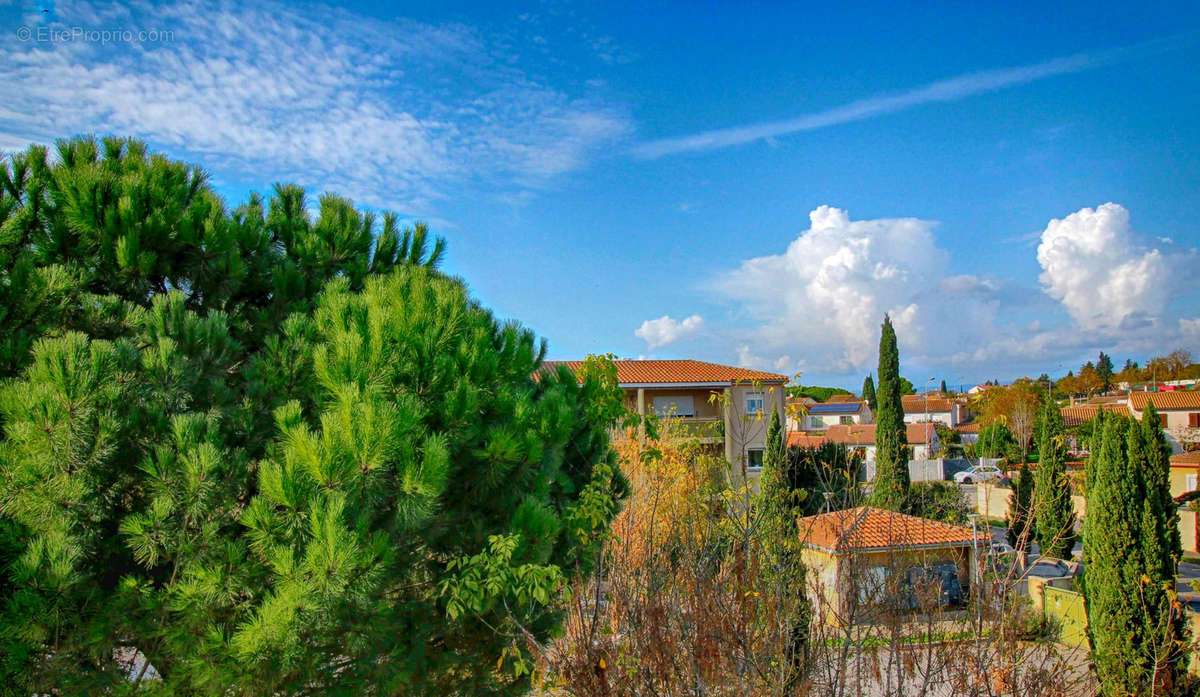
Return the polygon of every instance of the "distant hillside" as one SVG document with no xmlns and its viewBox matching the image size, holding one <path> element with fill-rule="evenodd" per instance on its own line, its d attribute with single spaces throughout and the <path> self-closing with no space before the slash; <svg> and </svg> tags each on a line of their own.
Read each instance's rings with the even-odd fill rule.
<svg viewBox="0 0 1200 697">
<path fill-rule="evenodd" d="M 809 397 L 819 402 L 825 402 L 835 395 L 851 395 L 854 394 L 844 389 L 833 387 L 809 386 L 795 386 L 787 388 L 787 397 Z"/>
</svg>

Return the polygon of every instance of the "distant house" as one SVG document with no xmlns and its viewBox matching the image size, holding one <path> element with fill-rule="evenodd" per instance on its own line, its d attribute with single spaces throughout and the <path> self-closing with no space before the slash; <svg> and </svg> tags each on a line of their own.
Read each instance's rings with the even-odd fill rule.
<svg viewBox="0 0 1200 697">
<path fill-rule="evenodd" d="M 973 395 L 981 393 L 991 389 L 994 389 L 998 387 L 997 385 L 991 385 L 982 384 L 974 386 L 967 391 L 968 394 Z"/>
<path fill-rule="evenodd" d="M 867 473 L 874 472 L 876 430 L 876 423 L 858 425 L 834 425 L 827 427 L 824 433 L 797 431 L 788 432 L 788 446 L 815 447 L 827 442 L 831 442 L 843 445 L 863 458 Z M 934 423 L 906 424 L 906 437 L 910 458 L 917 460 L 929 459 L 940 450 L 940 443 Z"/>
<path fill-rule="evenodd" d="M 1171 391 L 1169 392 L 1131 392 L 1128 397 L 1128 406 L 1134 417 L 1140 419 L 1147 406 L 1152 403 L 1158 412 L 1161 425 L 1175 452 L 1183 452 L 1182 443 L 1200 441 L 1200 391 Z"/>
<path fill-rule="evenodd" d="M 785 385 L 789 377 L 779 374 L 693 360 L 615 360 L 618 384 L 625 391 L 627 408 L 644 415 L 653 413 L 672 420 L 723 455 L 737 476 L 744 470 L 749 478 L 756 480 L 761 471 L 767 428 L 771 411 L 775 409 L 784 419 Z M 543 370 L 564 366 L 573 371 L 581 368 L 583 361 L 546 361 Z M 731 408 L 724 411 L 714 397 L 727 398 Z"/>
<path fill-rule="evenodd" d="M 1173 497 L 1178 498 L 1200 489 L 1200 451 L 1174 454 L 1170 460 L 1170 492 Z M 1179 508 L 1179 529 L 1184 552 L 1200 552 L 1200 517 L 1190 504 Z"/>
<path fill-rule="evenodd" d="M 801 518 L 797 523 L 804 548 L 803 559 L 814 581 L 809 595 L 822 616 L 832 623 L 845 624 L 870 620 L 874 610 L 881 607 L 905 610 L 916 609 L 920 582 L 935 579 L 944 592 L 934 603 L 962 601 L 969 590 L 979 550 L 986 551 L 991 536 L 984 530 L 974 531 L 969 528 L 865 506 Z"/>
<path fill-rule="evenodd" d="M 965 414 L 966 408 L 956 400 L 939 394 L 924 394 L 902 396 L 902 404 L 905 423 L 938 422 L 947 427 L 953 427 L 967 420 Z"/>
<path fill-rule="evenodd" d="M 978 442 L 982 426 L 979 421 L 972 419 L 972 420 L 961 422 L 953 427 L 953 430 L 959 434 L 960 442 L 965 445 Z"/>
<path fill-rule="evenodd" d="M 796 423 L 796 430 L 811 431 L 820 431 L 834 425 L 868 424 L 873 422 L 873 416 L 869 405 L 864 402 L 850 401 L 820 403 L 809 406 L 797 421 L 794 416 L 791 423 Z"/>
</svg>

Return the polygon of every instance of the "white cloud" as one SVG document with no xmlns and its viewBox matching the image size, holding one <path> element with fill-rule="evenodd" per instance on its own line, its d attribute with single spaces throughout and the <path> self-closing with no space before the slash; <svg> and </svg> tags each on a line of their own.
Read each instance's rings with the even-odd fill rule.
<svg viewBox="0 0 1200 697">
<path fill-rule="evenodd" d="M 678 322 L 668 315 L 664 316 L 656 319 L 644 321 L 634 334 L 646 341 L 651 350 L 677 341 L 695 334 L 703 327 L 703 319 L 698 315 L 693 315 Z"/>
<path fill-rule="evenodd" d="M 717 280 L 718 291 L 741 304 L 762 323 L 758 329 L 759 349 L 803 346 L 802 354 L 819 364 L 843 370 L 863 368 L 874 360 L 882 317 L 889 312 L 897 326 L 907 328 L 906 341 L 913 342 L 920 305 L 915 299 L 921 290 L 936 284 L 946 268 L 948 255 L 936 246 L 932 231 L 935 223 L 911 218 L 851 221 L 847 211 L 822 205 L 810 213 L 810 227 L 793 240 L 783 254 L 752 259 Z"/>
<path fill-rule="evenodd" d="M 790 364 L 815 376 L 856 376 L 874 370 L 882 316 L 889 312 L 900 343 L 902 372 L 930 370 L 951 380 L 1034 374 L 1063 365 L 1063 372 L 1100 349 L 1119 356 L 1157 355 L 1167 346 L 1193 347 L 1200 338 L 1200 318 L 1167 322 L 1163 287 L 1184 299 L 1196 284 L 1185 270 L 1198 262 L 1195 251 L 1170 256 L 1135 244 L 1125 208 L 1109 203 L 1097 209 L 1085 209 L 1048 225 L 1038 252 L 1046 294 L 1023 282 L 979 274 L 950 274 L 950 255 L 936 243 L 935 222 L 904 217 L 853 221 L 847 211 L 822 205 L 810 213 L 810 225 L 780 254 L 750 259 L 716 279 L 715 287 L 745 325 L 735 329 L 709 328 L 711 334 L 726 337 L 739 364 L 760 368 Z"/>
<path fill-rule="evenodd" d="M 66 28 L 79 21 L 88 27 L 171 31 L 170 40 L 142 43 L 18 42 L 9 31 L 0 40 L 0 142 L 6 145 L 92 132 L 139 136 L 177 156 L 195 159 L 258 188 L 282 180 L 340 192 L 371 205 L 421 210 L 453 188 L 475 183 L 501 192 L 544 185 L 550 178 L 582 166 L 593 154 L 630 130 L 625 112 L 586 90 L 572 95 L 550 87 L 516 67 L 517 61 L 504 53 L 501 42 L 462 25 L 434 25 L 402 19 L 381 21 L 322 5 L 291 6 L 272 1 L 210 5 L 185 1 L 161 6 L 136 2 L 126 8 L 57 2 L 55 21 Z"/>
<path fill-rule="evenodd" d="M 1042 234 L 1036 257 L 1043 270 L 1039 278 L 1046 293 L 1060 302 L 1083 330 L 1135 329 L 1146 325 L 1162 315 L 1170 286 L 1170 265 L 1166 257 L 1157 250 L 1145 250 L 1138 246 L 1130 227 L 1128 210 L 1118 204 L 1106 203 L 1094 209 L 1084 208 L 1061 219 L 1052 219 Z"/>
</svg>

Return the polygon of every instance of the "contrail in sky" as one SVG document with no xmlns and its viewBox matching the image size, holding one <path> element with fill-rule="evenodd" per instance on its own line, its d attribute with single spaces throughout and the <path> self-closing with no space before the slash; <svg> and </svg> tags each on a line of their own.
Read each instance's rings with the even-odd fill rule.
<svg viewBox="0 0 1200 697">
<path fill-rule="evenodd" d="M 691 135 L 672 137 L 642 143 L 634 147 L 634 154 L 639 158 L 652 159 L 679 153 L 712 150 L 866 119 L 930 103 L 949 102 L 984 93 L 1033 82 L 1045 78 L 1089 70 L 1142 55 L 1170 50 L 1190 41 L 1190 36 L 1154 40 L 1108 51 L 1061 57 L 1030 65 L 974 72 L 935 82 L 903 92 L 866 98 L 824 111 L 807 114 L 791 119 L 711 130 Z"/>
</svg>

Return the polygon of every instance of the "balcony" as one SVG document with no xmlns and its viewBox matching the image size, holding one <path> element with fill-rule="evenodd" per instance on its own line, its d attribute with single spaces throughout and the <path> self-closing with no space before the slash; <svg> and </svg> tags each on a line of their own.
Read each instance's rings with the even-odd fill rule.
<svg viewBox="0 0 1200 697">
<path fill-rule="evenodd" d="M 660 417 L 660 431 L 665 434 L 670 433 L 686 438 L 695 439 L 702 443 L 724 443 L 724 418 L 719 417 Z"/>
</svg>

